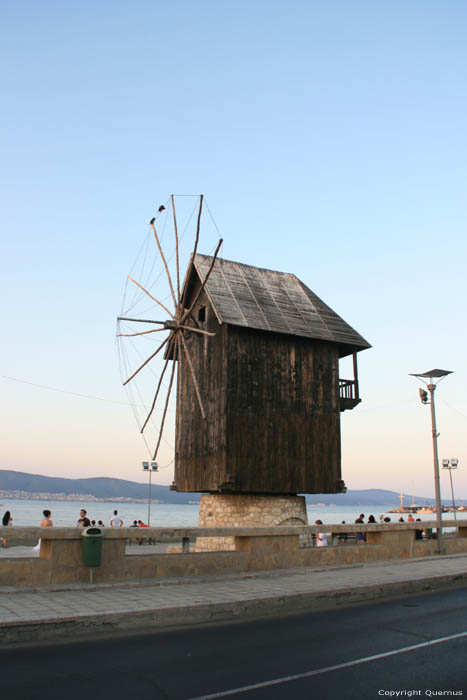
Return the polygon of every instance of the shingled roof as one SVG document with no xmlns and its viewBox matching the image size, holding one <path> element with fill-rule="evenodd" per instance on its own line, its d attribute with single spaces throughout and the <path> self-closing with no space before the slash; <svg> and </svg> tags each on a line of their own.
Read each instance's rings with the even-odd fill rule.
<svg viewBox="0 0 467 700">
<path fill-rule="evenodd" d="M 205 288 L 219 322 L 244 327 L 326 341 L 338 344 L 341 357 L 371 347 L 369 343 L 340 317 L 293 274 L 265 269 L 217 258 Z M 213 257 L 197 254 L 194 261 L 194 266 L 201 280 L 205 280 Z"/>
</svg>

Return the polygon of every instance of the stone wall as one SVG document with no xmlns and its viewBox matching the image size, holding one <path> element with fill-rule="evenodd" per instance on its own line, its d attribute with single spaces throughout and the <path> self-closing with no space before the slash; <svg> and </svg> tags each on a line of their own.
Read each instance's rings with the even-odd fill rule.
<svg viewBox="0 0 467 700">
<path fill-rule="evenodd" d="M 390 523 L 386 524 L 350 524 L 268 527 L 225 527 L 214 530 L 215 538 L 234 537 L 235 551 L 194 552 L 188 548 L 177 554 L 160 553 L 148 554 L 126 554 L 126 543 L 130 540 L 136 541 L 142 533 L 135 528 L 107 528 L 103 530 L 102 562 L 100 566 L 90 570 L 83 563 L 83 538 L 77 528 L 14 528 L 18 539 L 42 537 L 40 557 L 8 558 L 9 550 L 3 550 L 0 559 L 0 586 L 18 587 L 45 584 L 104 582 L 170 578 L 174 577 L 219 575 L 227 573 L 278 569 L 285 568 L 352 564 L 395 559 L 431 556 L 437 553 L 437 540 L 416 540 L 414 535 L 419 523 Z M 200 537 L 211 538 L 212 527 L 198 528 L 150 528 L 145 532 L 158 542 L 190 542 Z M 467 554 L 467 527 L 452 521 L 444 521 L 443 526 L 457 531 L 442 537 L 442 553 L 447 555 Z M 332 532 L 332 543 L 325 547 L 299 548 L 299 537 L 306 533 L 310 536 L 319 532 Z M 361 544 L 349 539 L 343 544 L 338 537 L 341 533 L 354 534 L 359 531 L 366 532 L 367 541 Z M 10 534 L 13 528 L 0 528 L 0 536 Z M 436 528 L 436 522 L 423 522 L 425 527 Z"/>
<path fill-rule="evenodd" d="M 284 495 L 205 494 L 201 496 L 198 527 L 264 527 L 303 526 L 308 524 L 305 496 Z M 197 537 L 194 551 L 198 552 L 221 551 L 236 551 L 235 537 Z M 311 545 L 311 535 L 300 535 L 300 547 Z"/>
</svg>

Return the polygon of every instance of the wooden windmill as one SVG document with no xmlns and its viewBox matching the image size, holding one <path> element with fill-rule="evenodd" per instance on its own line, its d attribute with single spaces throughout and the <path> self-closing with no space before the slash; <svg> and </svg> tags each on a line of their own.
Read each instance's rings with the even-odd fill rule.
<svg viewBox="0 0 467 700">
<path fill-rule="evenodd" d="M 201 197 L 195 246 L 181 289 L 179 274 L 176 288 L 171 284 L 171 294 L 175 311 L 171 312 L 161 301 L 153 300 L 171 316 L 168 321 L 152 321 L 162 325 L 169 334 L 137 372 L 165 347 L 164 373 L 172 361 L 169 394 L 174 384 L 175 365 L 178 366 L 174 487 L 177 491 L 249 494 L 335 493 L 345 490 L 341 474 L 340 439 L 340 412 L 353 408 L 360 402 L 356 353 L 370 347 L 366 340 L 331 309 L 294 275 L 255 267 L 217 258 L 220 242 L 213 256 L 197 254 L 202 201 Z M 339 358 L 353 355 L 354 377 L 349 380 L 339 379 Z M 167 408 L 166 400 L 155 456 L 159 447 Z M 162 376 L 157 385 L 151 413 L 160 395 Z M 155 241 L 160 245 L 153 220 Z"/>
</svg>

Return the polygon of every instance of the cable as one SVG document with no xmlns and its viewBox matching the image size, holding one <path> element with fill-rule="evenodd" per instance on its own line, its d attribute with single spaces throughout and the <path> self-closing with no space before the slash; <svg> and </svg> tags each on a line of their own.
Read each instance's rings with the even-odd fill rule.
<svg viewBox="0 0 467 700">
<path fill-rule="evenodd" d="M 1 378 L 7 380 L 14 381 L 32 386 L 39 388 L 66 394 L 71 395 L 77 396 L 81 398 L 86 398 L 125 406 L 132 405 L 128 403 L 104 398 L 70 391 L 64 390 L 57 388 L 39 384 L 25 380 L 20 379 L 13 377 L 2 375 Z M 142 408 L 146 408 L 143 404 Z"/>
<path fill-rule="evenodd" d="M 221 236 L 221 235 L 214 218 L 212 214 L 208 204 L 206 200 L 204 198 L 204 202 L 212 221 L 217 232 L 219 236 L 220 238 Z"/>
</svg>

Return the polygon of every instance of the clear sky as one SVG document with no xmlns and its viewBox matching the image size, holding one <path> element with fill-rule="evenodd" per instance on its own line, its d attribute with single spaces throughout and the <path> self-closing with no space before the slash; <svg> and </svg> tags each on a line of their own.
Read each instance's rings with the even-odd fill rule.
<svg viewBox="0 0 467 700">
<path fill-rule="evenodd" d="M 467 7 L 464 1 L 395 0 L 379 2 L 254 0 L 235 2 L 207 0 L 69 2 L 4 0 L 0 8 L 1 114 L 2 341 L 1 346 L 1 468 L 68 477 L 109 476 L 144 481 L 139 462 L 148 456 L 121 384 L 114 332 L 126 279 L 158 205 L 172 193 L 204 194 L 224 240 L 223 257 L 296 274 L 374 346 L 359 355 L 361 406 L 342 415 L 343 478 L 350 489 L 383 488 L 433 497 L 430 409 L 419 402 L 417 381 L 407 375 L 437 367 L 454 371 L 436 391 L 440 457 L 459 457 L 460 467 L 454 478 L 457 495 L 467 499 L 466 398 L 466 141 Z M 155 478 L 160 483 L 171 483 L 170 466 Z M 442 496 L 448 498 L 448 477 L 441 473 Z M 169 464 L 172 457 L 166 445 L 162 463 Z"/>
</svg>

